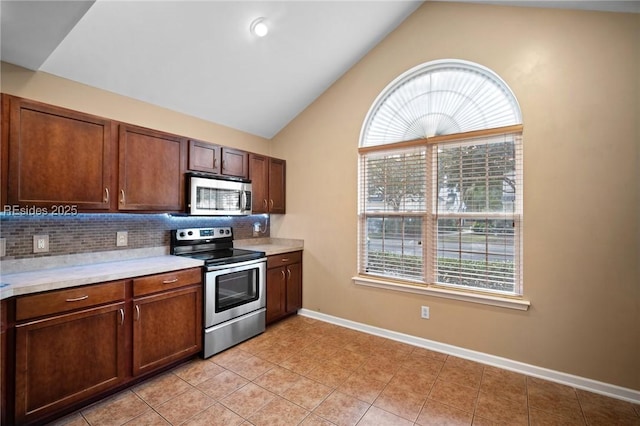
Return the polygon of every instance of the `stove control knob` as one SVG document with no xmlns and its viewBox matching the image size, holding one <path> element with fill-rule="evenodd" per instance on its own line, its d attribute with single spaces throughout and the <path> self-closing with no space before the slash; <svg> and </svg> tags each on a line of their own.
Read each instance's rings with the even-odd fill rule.
<svg viewBox="0 0 640 426">
<path fill-rule="evenodd" d="M 188 235 L 191 236 L 193 235 L 193 231 L 188 231 Z"/>
<path fill-rule="evenodd" d="M 224 230 L 222 229 L 220 229 L 219 232 L 220 234 L 224 234 Z"/>
<path fill-rule="evenodd" d="M 180 232 L 179 236 L 181 237 L 185 237 L 185 233 L 184 232 Z"/>
<path fill-rule="evenodd" d="M 228 229 L 226 230 L 225 231 L 225 232 L 227 235 L 230 234 L 230 230 Z"/>
</svg>

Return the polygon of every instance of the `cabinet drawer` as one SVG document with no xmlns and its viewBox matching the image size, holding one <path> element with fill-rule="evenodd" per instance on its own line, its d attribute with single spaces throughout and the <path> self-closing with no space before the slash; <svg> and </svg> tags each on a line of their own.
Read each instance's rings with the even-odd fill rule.
<svg viewBox="0 0 640 426">
<path fill-rule="evenodd" d="M 270 268 L 296 263 L 300 263 L 302 260 L 302 251 L 296 251 L 294 252 L 285 253 L 276 255 L 268 256 L 267 263 L 267 267 Z"/>
<path fill-rule="evenodd" d="M 182 287 L 189 285 L 198 284 L 202 282 L 202 268 L 194 268 L 192 269 L 176 271 L 133 279 L 133 293 L 134 297 Z"/>
<path fill-rule="evenodd" d="M 117 281 L 109 283 L 85 286 L 20 297 L 16 298 L 16 321 L 24 320 L 37 317 L 61 313 L 121 300 L 125 298 L 125 281 Z"/>
</svg>

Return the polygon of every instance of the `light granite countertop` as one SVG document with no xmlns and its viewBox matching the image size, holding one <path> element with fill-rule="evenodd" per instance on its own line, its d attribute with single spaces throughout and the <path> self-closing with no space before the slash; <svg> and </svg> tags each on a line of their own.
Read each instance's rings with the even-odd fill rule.
<svg viewBox="0 0 640 426">
<path fill-rule="evenodd" d="M 35 270 L 1 275 L 0 299 L 57 289 L 69 288 L 77 286 L 130 278 L 202 266 L 204 261 L 169 255 L 161 255 L 162 256 L 145 257 L 127 260 L 117 260 L 106 262 Z"/>
<path fill-rule="evenodd" d="M 168 247 L 155 247 L 146 249 L 121 250 L 105 252 L 14 260 L 3 260 L 0 264 L 0 299 L 46 291 L 148 275 L 203 266 L 203 261 L 185 257 L 168 255 Z M 303 240 L 272 238 L 258 238 L 234 241 L 234 247 L 251 250 L 264 251 L 268 256 L 295 251 L 303 250 Z"/>
<path fill-rule="evenodd" d="M 236 240 L 234 242 L 234 247 L 242 249 L 261 251 L 265 252 L 267 256 L 274 255 L 296 251 L 300 251 L 304 249 L 304 241 L 299 239 L 271 238 L 254 238 L 256 239 Z"/>
</svg>

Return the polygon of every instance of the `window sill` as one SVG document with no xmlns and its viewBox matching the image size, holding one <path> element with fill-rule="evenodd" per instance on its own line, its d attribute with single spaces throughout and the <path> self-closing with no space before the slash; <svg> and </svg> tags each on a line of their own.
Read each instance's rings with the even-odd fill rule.
<svg viewBox="0 0 640 426">
<path fill-rule="evenodd" d="M 526 311 L 530 306 L 530 301 L 521 299 L 466 292 L 456 291 L 435 287 L 412 285 L 360 276 L 355 276 L 352 279 L 355 284 L 360 285 L 391 290 L 406 292 L 444 298 L 507 308 Z"/>
</svg>

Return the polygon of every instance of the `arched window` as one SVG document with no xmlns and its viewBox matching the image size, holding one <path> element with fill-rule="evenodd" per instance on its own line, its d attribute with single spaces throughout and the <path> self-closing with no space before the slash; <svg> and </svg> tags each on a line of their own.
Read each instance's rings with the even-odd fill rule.
<svg viewBox="0 0 640 426">
<path fill-rule="evenodd" d="M 505 82 L 494 72 L 480 65 L 461 60 L 442 60 L 423 64 L 404 73 L 386 87 L 374 102 L 363 124 L 359 146 L 359 274 L 404 283 L 514 295 L 522 295 L 522 119 L 517 100 Z"/>
</svg>

